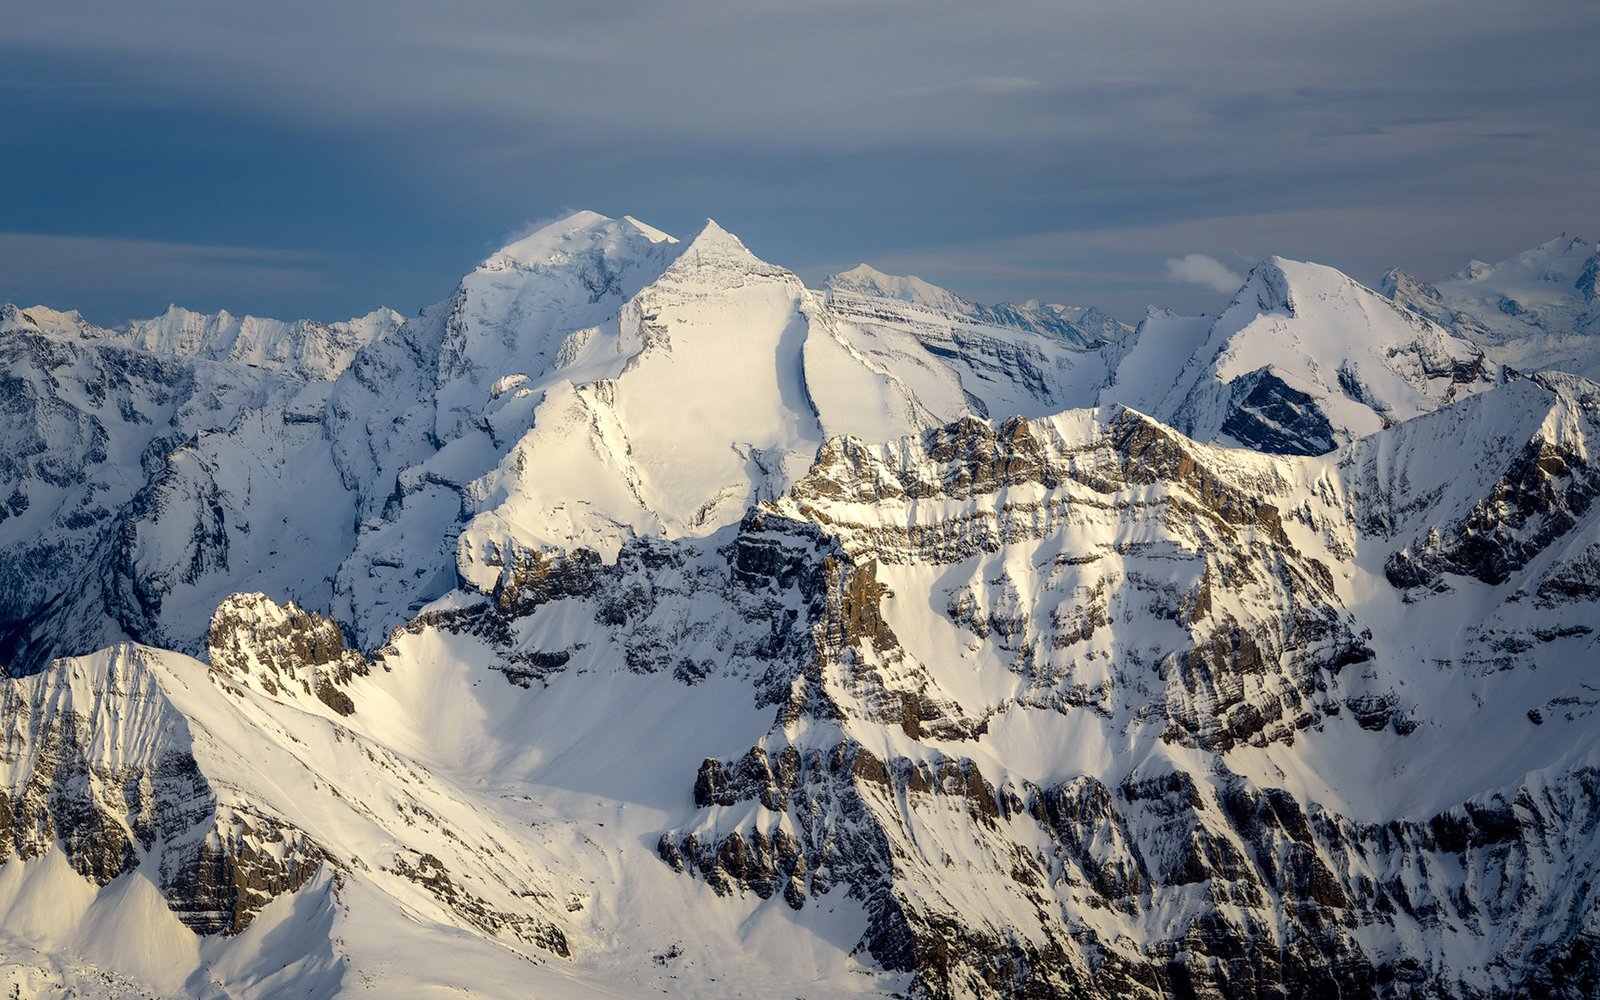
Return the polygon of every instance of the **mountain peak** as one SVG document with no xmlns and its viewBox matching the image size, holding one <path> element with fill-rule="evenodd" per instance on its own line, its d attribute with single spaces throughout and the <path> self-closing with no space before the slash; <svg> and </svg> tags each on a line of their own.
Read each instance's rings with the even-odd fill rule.
<svg viewBox="0 0 1600 1000">
<path fill-rule="evenodd" d="M 1544 284 L 1572 284 L 1597 249 L 1595 242 L 1563 232 L 1557 236 L 1532 248 L 1492 264 L 1475 258 L 1464 268 L 1442 280 L 1457 283 L 1490 283 L 1512 287 Z"/>
<path fill-rule="evenodd" d="M 1295 312 L 1291 286 L 1291 274 L 1298 263 L 1278 256 L 1270 256 L 1257 263 L 1247 275 L 1245 283 L 1235 295 L 1232 305 L 1247 304 L 1262 312 L 1283 312 L 1292 316 Z"/>
<path fill-rule="evenodd" d="M 737 248 L 749 253 L 747 248 L 738 237 L 723 227 L 713 219 L 707 218 L 699 232 L 690 240 L 689 245 L 703 249 L 711 246 L 722 245 Z"/>
<path fill-rule="evenodd" d="M 682 269 L 731 268 L 743 271 L 754 270 L 764 273 L 779 273 L 783 270 L 760 259 L 735 235 L 724 228 L 714 220 L 708 218 L 698 233 L 688 240 L 674 267 L 681 275 Z"/>
<path fill-rule="evenodd" d="M 502 270 L 508 267 L 527 268 L 556 264 L 589 251 L 615 249 L 624 243 L 637 242 L 643 245 L 678 242 L 669 235 L 630 217 L 616 220 L 592 211 L 583 210 L 538 227 L 509 243 L 488 257 L 480 267 L 486 270 Z"/>
<path fill-rule="evenodd" d="M 37 330 L 38 327 L 33 318 L 13 303 L 7 302 L 0 305 L 0 331 L 6 331 L 18 329 Z"/>
<path fill-rule="evenodd" d="M 851 292 L 892 299 L 925 306 L 948 309 L 961 305 L 963 301 L 947 290 L 914 276 L 889 275 L 863 263 L 847 271 L 831 276 L 826 283 L 830 290 Z"/>
</svg>

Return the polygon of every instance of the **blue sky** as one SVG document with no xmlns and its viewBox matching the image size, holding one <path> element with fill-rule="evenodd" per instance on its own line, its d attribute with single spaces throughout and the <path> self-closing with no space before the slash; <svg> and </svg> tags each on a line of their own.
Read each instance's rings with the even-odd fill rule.
<svg viewBox="0 0 1600 1000">
<path fill-rule="evenodd" d="M 1475 256 L 1495 260 L 1566 231 L 1596 239 L 1600 224 L 1599 4 L 1584 0 L 1281 3 L 1128 1 L 1121 4 L 695 0 L 674 3 L 382 2 L 227 4 L 157 0 L 136 4 L 57 0 L 8 10 L 0 46 L 0 299 L 78 309 L 101 323 L 159 312 L 168 302 L 285 317 L 342 318 L 384 304 L 409 312 L 449 294 L 457 276 L 530 221 L 578 208 L 632 215 L 681 235 L 712 215 L 764 257 L 814 279 L 864 260 L 886 271 L 915 273 L 977 300 L 1036 298 L 1102 306 L 1136 320 L 1147 302 L 1192 311 L 1218 307 L 1226 278 L 1268 253 L 1325 261 L 1367 280 L 1394 264 L 1434 277 Z"/>
</svg>

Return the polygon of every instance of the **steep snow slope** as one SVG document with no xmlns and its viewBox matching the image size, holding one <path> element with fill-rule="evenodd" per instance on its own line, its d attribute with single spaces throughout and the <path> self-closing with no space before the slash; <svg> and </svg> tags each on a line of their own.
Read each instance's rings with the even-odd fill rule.
<svg viewBox="0 0 1600 1000">
<path fill-rule="evenodd" d="M 1272 257 L 1257 266 L 1224 312 L 1213 322 L 1209 335 L 1152 412 L 1200 440 L 1229 441 L 1272 452 L 1316 455 L 1494 384 L 1500 374 L 1469 341 L 1390 302 L 1331 268 Z"/>
<path fill-rule="evenodd" d="M 1013 415 L 1038 416 L 1076 405 L 1086 405 L 1107 373 L 1094 348 L 1128 332 L 1127 328 L 1097 310 L 1036 304 L 990 307 L 973 304 L 917 278 L 885 275 L 864 264 L 828 279 L 826 286 L 828 309 L 857 327 L 891 344 L 913 340 L 952 369 L 975 415 L 1000 419 Z"/>
<path fill-rule="evenodd" d="M 332 389 L 328 422 L 335 456 L 345 485 L 361 494 L 358 542 L 337 574 L 335 610 L 368 648 L 454 585 L 454 540 L 469 512 L 463 495 L 469 483 L 494 468 L 529 428 L 546 389 L 569 374 L 584 380 L 616 375 L 628 359 L 619 342 L 618 320 L 623 304 L 662 272 L 682 248 L 673 239 L 631 219 L 616 221 L 580 212 L 507 246 L 462 279 L 454 294 L 363 351 Z"/>
<path fill-rule="evenodd" d="M 249 585 L 325 607 L 331 592 L 330 578 L 350 543 L 350 502 L 334 471 L 319 424 L 324 388 L 243 366 L 152 354 L 111 342 L 50 334 L 21 315 L 0 326 L 0 425 L 7 448 L 0 464 L 0 664 L 15 672 L 30 672 L 62 652 L 84 652 L 129 635 L 197 652 L 210 612 L 222 596 Z"/>
<path fill-rule="evenodd" d="M 1522 371 L 1560 370 L 1590 377 L 1600 376 L 1600 306 L 1596 302 L 1597 281 L 1600 277 L 1600 247 L 1588 241 L 1564 235 L 1495 265 L 1474 260 L 1463 270 L 1429 285 L 1402 271 L 1391 271 L 1384 279 L 1381 290 L 1399 303 L 1478 342 L 1493 359 Z"/>
</svg>

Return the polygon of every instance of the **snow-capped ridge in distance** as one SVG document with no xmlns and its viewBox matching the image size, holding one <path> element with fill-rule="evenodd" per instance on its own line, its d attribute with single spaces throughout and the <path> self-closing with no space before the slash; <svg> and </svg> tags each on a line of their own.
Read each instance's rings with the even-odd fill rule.
<svg viewBox="0 0 1600 1000">
<path fill-rule="evenodd" d="M 1224 441 L 1278 453 L 1319 454 L 1494 384 L 1504 376 L 1471 341 L 1395 304 L 1332 267 L 1274 256 L 1257 263 L 1160 400 L 1144 397 L 1153 415 L 1201 441 Z M 1194 323 L 1170 322 L 1151 316 L 1146 327 L 1189 329 L 1172 337 L 1176 344 L 1193 337 Z M 1128 357 L 1146 355 L 1136 342 Z"/>
<path fill-rule="evenodd" d="M 337 378 L 351 362 L 359 349 L 393 332 L 405 320 L 399 313 L 384 307 L 347 321 L 324 323 L 311 320 L 284 321 L 247 315 L 238 317 L 224 309 L 208 315 L 172 305 L 160 317 L 135 321 L 110 335 L 138 348 L 159 353 L 241 363 L 276 370 L 305 379 L 323 381 Z"/>
<path fill-rule="evenodd" d="M 1473 259 L 1465 268 L 1431 283 L 1397 269 L 1384 277 L 1379 288 L 1394 301 L 1456 331 L 1482 346 L 1491 359 L 1521 371 L 1561 370 L 1591 377 L 1600 377 L 1600 244 L 1565 234 L 1495 264 Z"/>
<path fill-rule="evenodd" d="M 885 302 L 901 303 L 935 317 L 983 326 L 1011 328 L 1061 338 L 1079 347 L 1091 348 L 1115 339 L 1132 329 L 1097 308 L 1055 304 L 1032 299 L 1019 303 L 1004 302 L 992 305 L 975 303 L 916 276 L 890 275 L 865 263 L 828 277 L 823 285 L 830 303 L 838 302 L 844 309 L 861 308 L 850 303 Z"/>
<path fill-rule="evenodd" d="M 1502 283 L 1509 280 L 1555 284 L 1566 284 L 1573 281 L 1596 250 L 1596 244 L 1581 237 L 1562 232 L 1553 238 L 1495 264 L 1473 258 L 1464 268 L 1440 280 L 1450 283 Z"/>
<path fill-rule="evenodd" d="M 827 278 L 826 286 L 832 290 L 857 292 L 941 309 L 958 310 L 967 305 L 965 301 L 947 290 L 911 275 L 904 276 L 890 275 L 876 269 L 865 263 L 860 263 L 855 267 Z"/>
</svg>

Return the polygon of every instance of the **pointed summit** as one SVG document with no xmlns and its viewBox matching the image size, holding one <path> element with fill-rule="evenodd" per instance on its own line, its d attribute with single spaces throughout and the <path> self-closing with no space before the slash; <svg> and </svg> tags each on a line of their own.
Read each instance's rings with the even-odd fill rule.
<svg viewBox="0 0 1600 1000">
<path fill-rule="evenodd" d="M 1188 369 L 1154 414 L 1200 440 L 1230 440 L 1260 450 L 1282 453 L 1317 454 L 1495 384 L 1500 374 L 1469 341 L 1403 308 L 1332 267 L 1273 256 L 1259 262 L 1216 322 L 1196 356 L 1205 363 Z"/>
<path fill-rule="evenodd" d="M 1356 283 L 1334 268 L 1307 262 L 1296 261 L 1274 255 L 1264 259 L 1254 266 L 1224 314 L 1240 306 L 1264 313 L 1282 313 L 1292 316 L 1296 315 L 1296 295 L 1304 296 L 1337 293 Z"/>
<path fill-rule="evenodd" d="M 746 245 L 735 235 L 724 228 L 713 219 L 708 218 L 698 233 L 690 239 L 687 245 L 690 249 L 700 253 L 715 252 L 724 252 L 740 255 L 754 256 Z"/>
<path fill-rule="evenodd" d="M 793 277 L 786 269 L 775 266 L 758 257 L 736 236 L 711 219 L 707 219 L 700 231 L 684 244 L 676 261 L 663 277 L 670 281 L 692 283 L 706 280 L 707 275 L 721 273 L 734 283 L 744 280 L 737 275 L 758 275 L 766 277 Z M 719 278 L 717 284 L 728 283 Z"/>
</svg>

